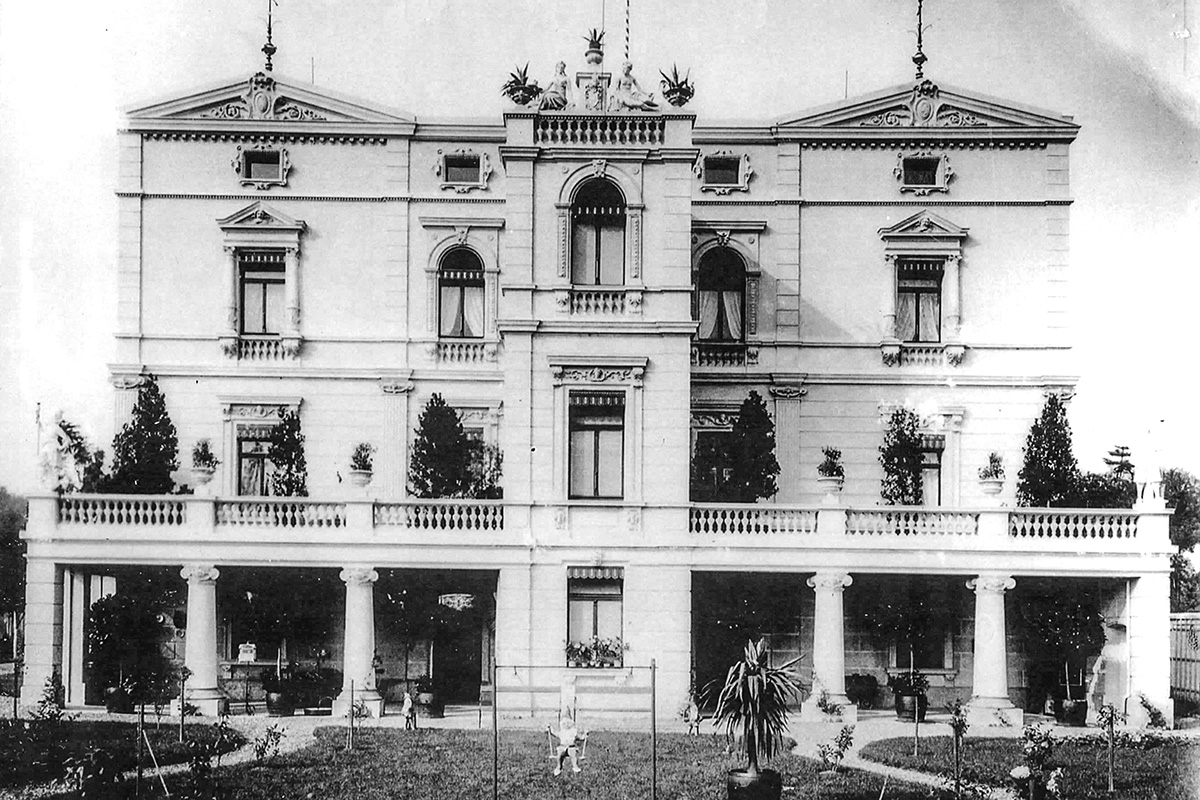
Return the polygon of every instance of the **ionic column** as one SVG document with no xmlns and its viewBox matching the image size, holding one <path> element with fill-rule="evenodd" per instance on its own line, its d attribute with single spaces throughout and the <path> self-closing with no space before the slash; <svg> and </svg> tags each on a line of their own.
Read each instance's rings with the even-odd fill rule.
<svg viewBox="0 0 1200 800">
<path fill-rule="evenodd" d="M 951 254 L 946 257 L 943 281 L 943 302 L 944 322 L 943 341 L 956 342 L 960 339 L 961 296 L 960 289 L 960 273 L 961 255 Z"/>
<path fill-rule="evenodd" d="M 974 654 L 972 696 L 969 706 L 969 716 L 973 723 L 985 726 L 1018 725 L 1022 723 L 1023 713 L 1012 704 L 1008 690 L 1005 601 L 1005 591 L 1015 588 L 1015 580 L 1008 575 L 984 574 L 967 582 L 966 587 L 975 591 Z"/>
<path fill-rule="evenodd" d="M 813 645 L 813 694 L 805 704 L 805 712 L 812 713 L 823 690 L 831 702 L 845 707 L 851 705 L 845 691 L 845 662 L 843 596 L 845 588 L 851 584 L 853 579 L 849 574 L 839 571 L 817 572 L 806 584 L 815 590 Z"/>
<path fill-rule="evenodd" d="M 187 607 L 187 634 L 185 650 L 185 666 L 191 672 L 186 683 L 186 700 L 199 709 L 200 714 L 217 716 L 224 708 L 226 700 L 218 685 L 216 587 L 219 570 L 210 564 L 189 564 L 182 567 L 180 574 L 188 583 Z"/>
<path fill-rule="evenodd" d="M 366 705 L 372 716 L 381 717 L 383 701 L 376 689 L 373 661 L 375 646 L 373 587 L 379 576 L 377 571 L 368 567 L 347 567 L 341 571 L 339 576 L 346 585 L 345 626 L 343 649 L 344 668 L 343 691 L 334 703 L 334 715 L 339 716 L 345 713 L 351 702 L 351 687 L 353 683 L 353 699 Z"/>
</svg>

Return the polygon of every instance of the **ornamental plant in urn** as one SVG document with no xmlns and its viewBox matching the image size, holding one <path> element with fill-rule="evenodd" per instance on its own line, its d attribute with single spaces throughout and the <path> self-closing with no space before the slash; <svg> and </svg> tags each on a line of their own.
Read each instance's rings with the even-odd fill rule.
<svg viewBox="0 0 1200 800">
<path fill-rule="evenodd" d="M 980 485 L 985 495 L 992 496 L 998 495 L 1003 487 L 1005 474 L 1002 457 L 997 452 L 991 452 L 988 457 L 988 464 L 980 468 L 978 472 Z"/>
<path fill-rule="evenodd" d="M 828 447 L 821 448 L 825 458 L 818 466 L 818 482 L 825 495 L 824 500 L 827 504 L 835 502 L 836 495 L 841 492 L 844 481 L 844 469 L 841 463 L 841 452 L 838 448 Z"/>
<path fill-rule="evenodd" d="M 520 67 L 514 72 L 510 73 L 510 78 L 502 85 L 501 93 L 520 106 L 528 105 L 534 99 L 541 94 L 542 90 L 535 81 L 531 81 L 528 76 L 528 62 L 524 67 Z"/>
<path fill-rule="evenodd" d="M 590 65 L 597 66 L 603 62 L 603 39 L 606 31 L 595 29 L 591 29 L 584 38 L 589 43 L 585 55 L 586 62 Z"/>
<path fill-rule="evenodd" d="M 694 97 L 695 87 L 690 82 L 690 69 L 681 79 L 678 73 L 677 66 L 672 64 L 672 72 L 668 74 L 660 70 L 662 78 L 661 85 L 664 99 L 673 106 L 682 107 Z"/>
<path fill-rule="evenodd" d="M 755 642 L 747 641 L 742 659 L 731 666 L 716 702 L 714 725 L 725 728 L 728 737 L 736 736 L 747 759 L 747 768 L 730 770 L 727 775 L 727 795 L 730 800 L 780 800 L 783 780 L 777 771 L 760 768 L 760 760 L 774 757 L 783 749 L 784 735 L 787 728 L 787 702 L 799 694 L 799 682 L 791 669 L 799 659 L 794 659 L 779 667 L 770 667 L 765 639 Z"/>
<path fill-rule="evenodd" d="M 355 486 L 361 488 L 367 486 L 371 481 L 373 473 L 373 455 L 376 447 L 368 443 L 364 442 L 357 445 L 351 455 L 349 475 L 351 483 Z"/>
<path fill-rule="evenodd" d="M 193 480 L 197 486 L 204 486 L 211 482 L 216 468 L 220 462 L 212 451 L 210 441 L 206 439 L 200 439 L 194 446 L 192 452 L 192 467 L 191 471 Z"/>
</svg>

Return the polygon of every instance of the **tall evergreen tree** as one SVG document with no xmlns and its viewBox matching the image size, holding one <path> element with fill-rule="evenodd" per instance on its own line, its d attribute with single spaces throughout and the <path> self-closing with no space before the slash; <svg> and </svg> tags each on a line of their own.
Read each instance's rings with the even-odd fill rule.
<svg viewBox="0 0 1200 800">
<path fill-rule="evenodd" d="M 447 498 L 465 496 L 472 483 L 472 462 L 474 449 L 466 436 L 457 412 L 445 403 L 440 394 L 434 393 L 420 415 L 412 448 L 409 470 L 410 493 L 420 498 Z"/>
<path fill-rule="evenodd" d="M 1039 419 L 1033 423 L 1025 445 L 1024 462 L 1018 476 L 1017 499 L 1021 506 L 1065 506 L 1074 497 L 1079 476 L 1078 464 L 1072 450 L 1072 434 L 1062 399 L 1056 394 L 1050 394 L 1047 398 Z"/>
<path fill-rule="evenodd" d="M 1169 524 L 1171 543 L 1182 552 L 1192 552 L 1200 540 L 1200 481 L 1185 470 L 1170 468 L 1162 471 L 1161 478 L 1161 488 L 1162 496 L 1166 504 L 1173 509 Z"/>
<path fill-rule="evenodd" d="M 276 496 L 303 497 L 308 496 L 306 460 L 304 452 L 305 438 L 301 429 L 301 422 L 298 412 L 290 409 L 282 414 L 280 423 L 272 430 L 269 444 L 268 457 L 274 469 L 271 475 L 272 493 Z"/>
<path fill-rule="evenodd" d="M 114 438 L 112 470 L 107 489 L 115 493 L 144 494 L 169 494 L 173 489 L 172 472 L 178 469 L 178 441 L 175 427 L 168 414 L 164 398 L 153 375 L 147 375 L 139 391 L 131 418 Z"/>
<path fill-rule="evenodd" d="M 1103 460 L 1110 473 L 1119 478 L 1130 481 L 1134 481 L 1134 466 L 1131 461 L 1131 449 L 1125 445 L 1115 445 Z"/>
<path fill-rule="evenodd" d="M 893 410 L 889 418 L 879 458 L 884 473 L 881 483 L 881 497 L 887 505 L 920 505 L 923 500 L 922 469 L 922 448 L 917 415 L 909 409 L 901 407 Z"/>
<path fill-rule="evenodd" d="M 778 490 L 776 479 L 780 472 L 780 467 L 776 458 L 775 430 L 764 400 L 757 392 L 752 391 L 742 403 L 730 437 L 730 473 L 727 484 L 731 499 L 737 502 L 752 503 L 760 499 L 774 496 Z"/>
</svg>

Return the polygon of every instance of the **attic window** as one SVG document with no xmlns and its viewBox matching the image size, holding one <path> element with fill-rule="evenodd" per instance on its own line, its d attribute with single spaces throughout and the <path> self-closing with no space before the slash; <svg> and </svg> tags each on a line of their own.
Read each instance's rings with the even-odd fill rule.
<svg viewBox="0 0 1200 800">
<path fill-rule="evenodd" d="M 718 151 L 718 152 L 700 156 L 693 167 L 693 171 L 701 180 L 701 191 L 712 191 L 719 195 L 725 195 L 732 191 L 747 191 L 749 179 L 753 172 L 747 154 L 739 154 L 729 151 Z"/>
<path fill-rule="evenodd" d="M 252 185 L 259 189 L 264 189 L 277 185 L 286 185 L 290 164 L 287 151 L 281 148 L 265 148 L 257 147 L 245 149 L 239 147 L 233 163 L 235 169 L 241 177 L 241 185 Z"/>
<path fill-rule="evenodd" d="M 727 157 L 708 157 L 704 163 L 704 176 L 706 184 L 715 185 L 737 185 L 739 181 L 740 159 Z"/>
<path fill-rule="evenodd" d="M 447 153 L 438 150 L 438 159 L 434 166 L 434 171 L 441 179 L 441 188 L 463 193 L 476 189 L 486 189 L 491 170 L 490 160 L 486 153 L 477 153 L 470 149 L 460 149 Z"/>
<path fill-rule="evenodd" d="M 948 183 L 953 174 L 947 158 L 944 154 L 938 155 L 928 152 L 899 154 L 894 174 L 901 183 L 900 192 L 911 192 L 918 196 L 927 195 L 931 192 L 946 192 Z"/>
</svg>

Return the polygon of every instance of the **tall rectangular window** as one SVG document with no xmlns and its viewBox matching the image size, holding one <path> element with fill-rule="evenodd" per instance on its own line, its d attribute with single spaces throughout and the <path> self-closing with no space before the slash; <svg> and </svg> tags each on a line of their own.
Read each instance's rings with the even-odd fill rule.
<svg viewBox="0 0 1200 800">
<path fill-rule="evenodd" d="M 588 642 L 593 639 L 622 640 L 623 612 L 623 581 L 619 574 L 619 569 L 597 568 L 572 568 L 570 572 L 588 577 L 568 577 L 568 642 Z M 621 666 L 621 647 L 613 647 L 606 659 L 616 666 Z"/>
<path fill-rule="evenodd" d="M 569 496 L 573 498 L 607 498 L 618 499 L 623 496 L 624 417 L 625 407 L 624 392 L 572 392 L 569 396 Z"/>
<path fill-rule="evenodd" d="M 921 343 L 935 343 L 940 341 L 941 317 L 941 291 L 944 263 L 937 259 L 907 259 L 899 262 L 897 269 L 896 337 L 902 342 Z"/>
<path fill-rule="evenodd" d="M 592 179 L 580 189 L 571 208 L 572 227 L 571 232 L 571 278 L 573 284 L 581 286 L 619 286 L 624 284 L 624 274 L 626 209 L 623 197 L 614 184 L 602 179 Z"/>
<path fill-rule="evenodd" d="M 923 505 L 931 507 L 937 507 L 942 505 L 942 450 L 940 446 L 927 446 L 922 451 L 922 461 L 921 472 Z"/>
<path fill-rule="evenodd" d="M 271 479 L 274 469 L 268 455 L 270 448 L 270 439 L 273 428 L 269 425 L 243 425 L 238 427 L 237 436 L 237 458 L 238 494 L 244 496 L 266 496 L 271 494 Z"/>
<path fill-rule="evenodd" d="M 278 334 L 283 330 L 284 308 L 285 260 L 282 251 L 240 251 L 238 257 L 240 332 L 244 334 Z"/>
</svg>

